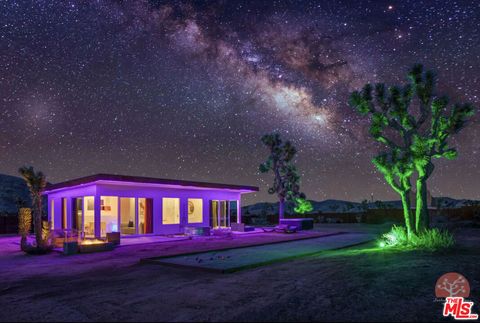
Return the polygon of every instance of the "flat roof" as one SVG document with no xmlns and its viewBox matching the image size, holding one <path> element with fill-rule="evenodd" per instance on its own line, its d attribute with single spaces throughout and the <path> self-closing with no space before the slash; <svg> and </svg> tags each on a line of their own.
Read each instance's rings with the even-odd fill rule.
<svg viewBox="0 0 480 323">
<path fill-rule="evenodd" d="M 144 184 L 158 184 L 179 186 L 224 189 L 239 190 L 250 191 L 254 192 L 259 191 L 259 188 L 254 186 L 238 185 L 215 183 L 168 179 L 148 177 L 133 176 L 109 174 L 96 174 L 88 176 L 74 179 L 54 184 L 47 185 L 45 192 L 47 193 L 54 190 L 71 187 L 84 184 L 87 184 L 100 181 L 119 182 L 126 182 Z"/>
</svg>

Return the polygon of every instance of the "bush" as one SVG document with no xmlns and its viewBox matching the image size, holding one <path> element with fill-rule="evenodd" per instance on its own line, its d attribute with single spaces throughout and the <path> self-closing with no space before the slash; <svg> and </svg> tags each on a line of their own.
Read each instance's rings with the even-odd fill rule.
<svg viewBox="0 0 480 323">
<path fill-rule="evenodd" d="M 409 240 L 407 234 L 405 227 L 393 226 L 390 232 L 383 234 L 379 241 L 379 246 L 383 248 L 392 247 L 400 247 L 412 249 L 424 249 L 433 250 L 452 247 L 455 243 L 455 240 L 452 234 L 446 230 L 440 230 L 436 228 L 428 229 L 414 235 L 413 233 Z"/>
</svg>

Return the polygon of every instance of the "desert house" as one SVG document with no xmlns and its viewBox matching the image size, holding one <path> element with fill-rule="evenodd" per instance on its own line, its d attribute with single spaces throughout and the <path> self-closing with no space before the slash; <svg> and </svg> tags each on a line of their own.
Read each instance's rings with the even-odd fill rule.
<svg viewBox="0 0 480 323">
<path fill-rule="evenodd" d="M 170 234 L 183 233 L 186 227 L 206 227 L 215 228 L 230 227 L 230 223 L 234 222 L 241 223 L 241 195 L 258 191 L 258 187 L 166 179 L 105 174 L 98 174 L 67 181 L 47 186 L 45 193 L 48 197 L 48 218 L 54 230 L 66 230 L 78 232 L 83 238 L 105 238 L 107 233 L 118 232 L 124 236 L 156 234 Z"/>
</svg>

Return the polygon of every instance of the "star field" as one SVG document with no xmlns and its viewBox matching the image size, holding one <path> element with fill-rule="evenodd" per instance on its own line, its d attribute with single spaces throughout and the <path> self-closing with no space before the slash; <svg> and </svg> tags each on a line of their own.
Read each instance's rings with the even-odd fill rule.
<svg viewBox="0 0 480 323">
<path fill-rule="evenodd" d="M 258 164 L 264 160 L 267 152 L 259 140 L 264 133 L 275 131 L 292 140 L 299 150 L 297 160 L 302 176 L 302 190 L 312 199 L 338 198 L 359 201 L 374 195 L 375 199 L 397 199 L 395 194 L 369 161 L 379 148 L 368 136 L 366 122 L 347 106 L 349 93 L 367 82 L 401 83 L 412 63 L 418 62 L 438 72 L 440 91 L 449 95 L 453 101 L 470 102 L 479 107 L 480 43 L 480 3 L 475 1 L 268 1 L 98 1 L 3 1 L 0 5 L 0 173 L 14 174 L 21 165 L 30 164 L 45 172 L 50 183 L 100 172 L 218 182 L 259 185 L 261 192 L 246 198 L 246 203 L 275 199 L 266 192 L 272 178 L 258 173 Z M 460 155 L 456 161 L 436 161 L 437 168 L 428 185 L 433 195 L 479 199 L 479 115 L 455 139 Z"/>
</svg>

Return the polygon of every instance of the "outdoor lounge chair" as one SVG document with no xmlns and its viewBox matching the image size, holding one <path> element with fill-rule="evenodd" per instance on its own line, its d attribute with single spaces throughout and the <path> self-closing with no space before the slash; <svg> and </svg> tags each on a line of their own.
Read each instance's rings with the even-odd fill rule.
<svg viewBox="0 0 480 323">
<path fill-rule="evenodd" d="M 255 231 L 255 228 L 252 226 L 248 226 L 243 223 L 231 223 L 231 229 L 232 231 L 241 232 L 250 232 Z"/>
<path fill-rule="evenodd" d="M 261 229 L 265 232 L 266 232 L 270 233 L 275 231 L 275 227 L 262 227 Z"/>
<path fill-rule="evenodd" d="M 274 232 L 285 233 L 293 233 L 297 232 L 297 228 L 296 226 L 281 224 L 279 225 L 277 225 L 274 230 L 276 231 Z"/>
</svg>

